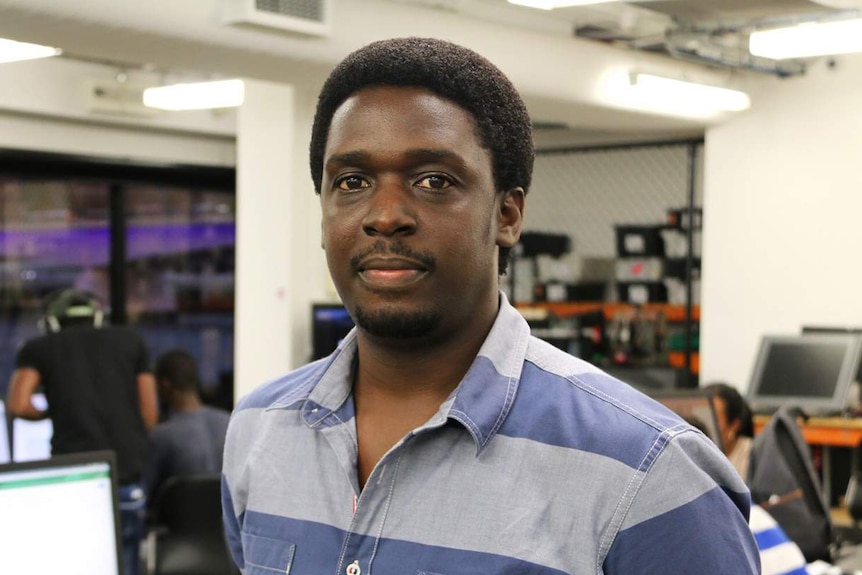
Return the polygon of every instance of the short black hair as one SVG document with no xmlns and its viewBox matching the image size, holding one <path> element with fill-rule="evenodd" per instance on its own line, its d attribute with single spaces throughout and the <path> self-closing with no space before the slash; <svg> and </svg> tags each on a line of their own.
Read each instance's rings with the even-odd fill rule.
<svg viewBox="0 0 862 575">
<path fill-rule="evenodd" d="M 521 187 L 526 194 L 530 186 L 535 152 L 532 135 L 532 124 L 525 104 L 510 80 L 494 65 L 484 57 L 465 47 L 439 39 L 409 37 L 376 41 L 350 54 L 331 72 L 320 93 L 313 124 L 310 145 L 310 170 L 316 193 L 321 193 L 324 153 L 332 118 L 339 106 L 354 93 L 368 86 L 397 86 L 425 88 L 453 102 L 469 112 L 475 121 L 480 142 L 491 153 L 494 182 L 498 193 Z M 500 274 L 505 273 L 510 248 L 500 248 Z"/>
<path fill-rule="evenodd" d="M 172 388 L 178 390 L 188 392 L 194 391 L 199 392 L 200 386 L 197 363 L 194 357 L 186 351 L 181 349 L 174 349 L 161 354 L 156 361 L 154 374 L 157 381 L 165 380 L 169 381 Z"/>
</svg>

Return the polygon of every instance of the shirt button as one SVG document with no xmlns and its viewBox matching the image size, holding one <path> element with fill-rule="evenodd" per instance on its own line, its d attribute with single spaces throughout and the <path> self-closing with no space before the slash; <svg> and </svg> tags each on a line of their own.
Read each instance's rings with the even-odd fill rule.
<svg viewBox="0 0 862 575">
<path fill-rule="evenodd" d="M 356 560 L 348 566 L 347 565 L 346 571 L 346 575 L 361 575 L 361 569 L 358 560 Z"/>
</svg>

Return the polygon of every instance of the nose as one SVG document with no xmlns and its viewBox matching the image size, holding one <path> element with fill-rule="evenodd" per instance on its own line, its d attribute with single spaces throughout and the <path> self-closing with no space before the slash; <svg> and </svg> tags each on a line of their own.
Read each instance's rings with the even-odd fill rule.
<svg viewBox="0 0 862 575">
<path fill-rule="evenodd" d="M 364 232 L 370 236 L 382 236 L 409 235 L 415 232 L 418 220 L 412 195 L 409 186 L 397 181 L 381 178 L 378 182 L 375 190 L 370 194 L 368 208 L 362 223 Z"/>
</svg>

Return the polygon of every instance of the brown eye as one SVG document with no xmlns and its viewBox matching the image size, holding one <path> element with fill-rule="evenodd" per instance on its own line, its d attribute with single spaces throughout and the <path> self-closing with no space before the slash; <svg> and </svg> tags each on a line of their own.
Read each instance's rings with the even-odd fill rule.
<svg viewBox="0 0 862 575">
<path fill-rule="evenodd" d="M 361 190 L 368 186 L 368 182 L 362 177 L 354 175 L 348 175 L 338 180 L 336 186 L 340 190 L 350 191 Z"/>
<path fill-rule="evenodd" d="M 439 175 L 431 175 L 423 178 L 417 182 L 417 186 L 428 189 L 437 190 L 445 189 L 453 185 L 449 179 Z"/>
</svg>

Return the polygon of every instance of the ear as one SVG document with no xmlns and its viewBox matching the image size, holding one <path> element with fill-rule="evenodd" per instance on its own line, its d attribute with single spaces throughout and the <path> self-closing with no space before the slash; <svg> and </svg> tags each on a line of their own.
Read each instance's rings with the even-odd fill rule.
<svg viewBox="0 0 862 575">
<path fill-rule="evenodd" d="M 742 421 L 738 419 L 734 421 L 729 425 L 730 432 L 731 431 L 736 435 L 738 435 L 739 431 L 740 430 L 742 425 Z"/>
<path fill-rule="evenodd" d="M 519 187 L 502 193 L 499 201 L 497 237 L 496 242 L 498 246 L 511 248 L 517 243 L 520 237 L 523 219 L 525 204 L 525 193 L 523 189 Z"/>
</svg>

